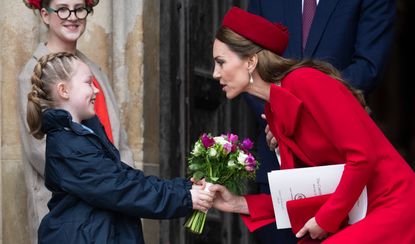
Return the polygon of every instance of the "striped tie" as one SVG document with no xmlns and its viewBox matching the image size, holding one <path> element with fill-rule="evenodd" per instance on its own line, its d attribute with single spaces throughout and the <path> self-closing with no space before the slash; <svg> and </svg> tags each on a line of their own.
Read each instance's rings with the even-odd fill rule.
<svg viewBox="0 0 415 244">
<path fill-rule="evenodd" d="M 305 49 L 306 45 L 313 19 L 315 14 L 316 6 L 316 0 L 304 0 L 303 12 L 302 21 L 302 37 L 303 37 L 302 42 L 303 52 Z"/>
</svg>

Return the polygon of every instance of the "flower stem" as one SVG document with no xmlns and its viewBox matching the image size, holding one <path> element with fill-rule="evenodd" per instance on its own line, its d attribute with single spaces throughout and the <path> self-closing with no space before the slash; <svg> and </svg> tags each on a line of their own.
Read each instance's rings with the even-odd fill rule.
<svg viewBox="0 0 415 244">
<path fill-rule="evenodd" d="M 206 217 L 206 213 L 197 210 L 193 212 L 191 217 L 187 220 L 184 226 L 191 232 L 197 234 L 201 234 L 203 231 L 205 225 Z"/>
</svg>

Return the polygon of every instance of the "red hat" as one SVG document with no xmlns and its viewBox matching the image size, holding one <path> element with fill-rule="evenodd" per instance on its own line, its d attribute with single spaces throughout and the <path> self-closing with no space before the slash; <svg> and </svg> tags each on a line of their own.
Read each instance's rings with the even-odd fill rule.
<svg viewBox="0 0 415 244">
<path fill-rule="evenodd" d="M 275 53 L 281 55 L 285 50 L 288 44 L 288 28 L 278 23 L 273 23 L 260 16 L 252 14 L 248 12 L 236 7 L 232 7 L 226 14 L 221 25 L 230 29 L 240 35 L 250 40 L 258 45 Z"/>
</svg>

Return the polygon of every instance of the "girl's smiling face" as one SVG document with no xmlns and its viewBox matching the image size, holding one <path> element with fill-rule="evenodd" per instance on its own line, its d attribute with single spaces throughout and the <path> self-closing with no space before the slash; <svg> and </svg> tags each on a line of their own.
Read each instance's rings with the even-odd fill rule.
<svg viewBox="0 0 415 244">
<path fill-rule="evenodd" d="M 94 107 L 96 95 L 99 91 L 94 85 L 92 81 L 92 74 L 89 68 L 86 64 L 79 60 L 75 60 L 73 65 L 75 65 L 73 74 L 69 82 L 67 82 L 67 88 L 68 96 L 66 100 L 62 104 L 63 108 L 71 113 L 74 121 L 79 122 L 83 120 L 88 119 L 94 116 L 95 112 Z"/>
</svg>

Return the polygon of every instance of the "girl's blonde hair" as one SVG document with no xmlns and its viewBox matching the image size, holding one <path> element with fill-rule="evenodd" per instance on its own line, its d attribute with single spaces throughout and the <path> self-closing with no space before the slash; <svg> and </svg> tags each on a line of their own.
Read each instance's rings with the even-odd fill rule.
<svg viewBox="0 0 415 244">
<path fill-rule="evenodd" d="M 247 58 L 256 54 L 258 55 L 257 72 L 263 80 L 267 82 L 279 84 L 282 79 L 289 73 L 294 70 L 301 67 L 311 67 L 317 69 L 339 81 L 349 89 L 359 102 L 368 112 L 370 111 L 365 101 L 364 95 L 361 91 L 354 88 L 347 82 L 341 78 L 340 72 L 330 64 L 326 62 L 315 60 L 304 60 L 300 61 L 291 59 L 284 58 L 266 49 L 263 49 L 248 39 L 225 27 L 220 27 L 216 34 L 215 38 L 224 43 L 241 58 Z"/>
<path fill-rule="evenodd" d="M 30 129 L 30 133 L 37 139 L 41 139 L 45 136 L 42 130 L 42 113 L 45 109 L 52 108 L 54 104 L 52 95 L 53 91 L 52 89 L 53 85 L 60 81 L 69 81 L 73 73 L 73 60 L 79 60 L 75 55 L 65 52 L 59 52 L 46 55 L 39 59 L 34 69 L 31 79 L 32 89 L 28 94 L 27 115 L 26 119 Z"/>
</svg>

